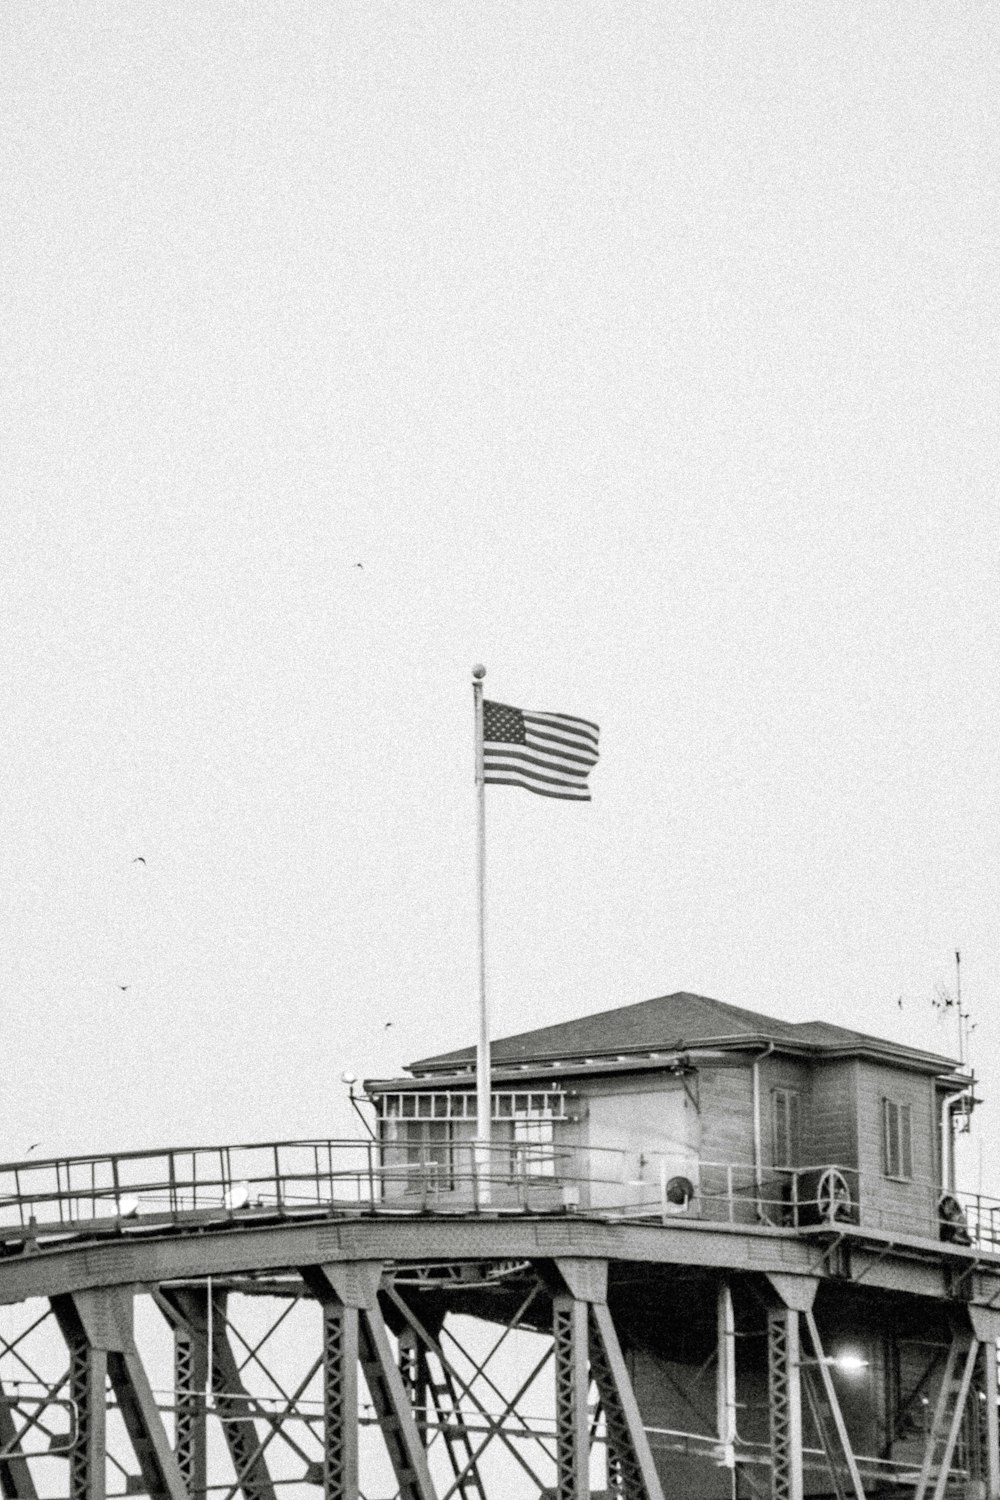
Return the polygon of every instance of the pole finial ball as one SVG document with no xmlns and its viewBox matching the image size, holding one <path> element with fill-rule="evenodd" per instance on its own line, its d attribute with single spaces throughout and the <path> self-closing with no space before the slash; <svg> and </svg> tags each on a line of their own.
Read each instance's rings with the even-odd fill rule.
<svg viewBox="0 0 1000 1500">
<path fill-rule="evenodd" d="M 480 680 L 486 676 L 486 667 L 480 664 L 478 664 L 472 667 L 472 674 L 474 679 Z"/>
</svg>

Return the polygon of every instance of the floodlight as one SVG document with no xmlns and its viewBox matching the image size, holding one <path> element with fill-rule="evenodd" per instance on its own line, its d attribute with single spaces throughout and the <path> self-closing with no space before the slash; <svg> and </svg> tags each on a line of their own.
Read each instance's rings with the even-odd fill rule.
<svg viewBox="0 0 1000 1500">
<path fill-rule="evenodd" d="M 133 1195 L 127 1195 L 122 1197 L 118 1201 L 118 1216 L 121 1218 L 130 1218 L 134 1217 L 139 1213 L 140 1201 L 138 1197 Z"/>
<path fill-rule="evenodd" d="M 229 1186 L 224 1195 L 224 1206 L 230 1210 L 237 1210 L 245 1208 L 249 1202 L 250 1194 L 249 1184 L 245 1181 Z"/>
<path fill-rule="evenodd" d="M 857 1373 L 869 1367 L 869 1361 L 854 1351 L 844 1351 L 830 1358 L 830 1362 L 834 1367 L 846 1373 Z"/>
<path fill-rule="evenodd" d="M 342 1082 L 350 1086 L 357 1082 L 357 1077 L 351 1071 L 346 1071 L 341 1074 Z"/>
</svg>

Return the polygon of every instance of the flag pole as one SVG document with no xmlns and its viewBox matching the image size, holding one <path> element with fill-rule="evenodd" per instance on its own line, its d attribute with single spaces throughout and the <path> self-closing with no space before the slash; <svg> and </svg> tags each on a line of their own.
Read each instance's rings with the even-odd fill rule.
<svg viewBox="0 0 1000 1500">
<path fill-rule="evenodd" d="M 485 829 L 484 734 L 483 729 L 483 679 L 486 674 L 485 666 L 477 665 L 472 668 L 475 730 L 475 776 L 477 815 L 478 958 L 478 1033 L 476 1075 L 477 1112 L 476 1117 L 475 1181 L 479 1204 L 490 1202 L 491 1130 L 491 1074 L 490 1037 L 486 982 Z"/>
</svg>

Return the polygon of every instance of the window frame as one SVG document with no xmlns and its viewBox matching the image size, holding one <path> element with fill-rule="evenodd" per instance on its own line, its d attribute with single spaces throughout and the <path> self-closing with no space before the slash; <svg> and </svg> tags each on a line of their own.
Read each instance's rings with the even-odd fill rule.
<svg viewBox="0 0 1000 1500">
<path fill-rule="evenodd" d="M 912 1103 L 882 1096 L 882 1140 L 883 1174 L 889 1180 L 904 1183 L 913 1182 L 913 1148 Z"/>
<path fill-rule="evenodd" d="M 775 1169 L 793 1169 L 801 1166 L 802 1138 L 802 1091 L 797 1088 L 784 1086 L 771 1089 L 771 1134 L 772 1164 Z M 784 1140 L 782 1140 L 782 1123 L 784 1128 Z"/>
</svg>

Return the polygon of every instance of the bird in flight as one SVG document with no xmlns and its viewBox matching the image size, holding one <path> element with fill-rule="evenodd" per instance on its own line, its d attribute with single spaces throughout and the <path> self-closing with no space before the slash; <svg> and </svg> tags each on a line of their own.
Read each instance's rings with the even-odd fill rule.
<svg viewBox="0 0 1000 1500">
<path fill-rule="evenodd" d="M 363 564 L 360 562 L 356 562 L 353 567 L 363 570 Z"/>
<path fill-rule="evenodd" d="M 388 1021 L 384 1023 L 384 1029 L 390 1029 L 393 1025 L 393 1021 Z"/>
<path fill-rule="evenodd" d="M 145 865 L 146 861 L 144 857 L 140 856 L 136 856 L 132 861 L 134 863 L 138 862 Z"/>
<path fill-rule="evenodd" d="M 119 985 L 118 987 L 122 992 L 126 991 L 131 987 L 128 985 Z"/>
<path fill-rule="evenodd" d="M 25 1154 L 26 1155 L 37 1149 L 43 1143 L 39 1142 L 35 1142 L 26 1149 Z"/>
</svg>

